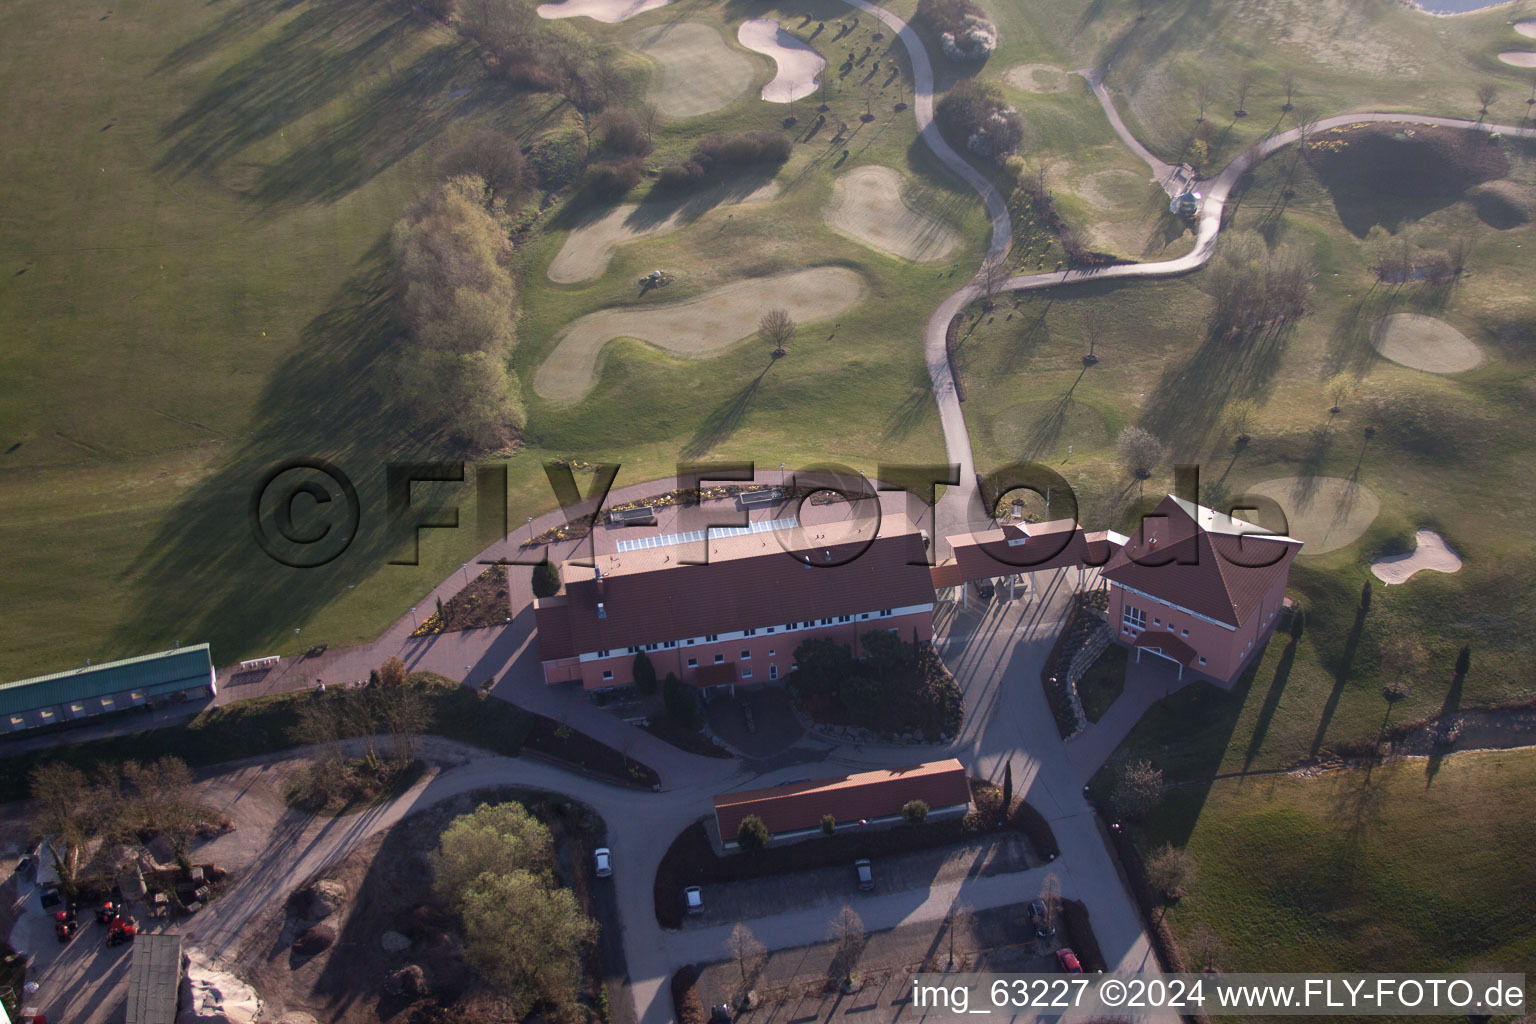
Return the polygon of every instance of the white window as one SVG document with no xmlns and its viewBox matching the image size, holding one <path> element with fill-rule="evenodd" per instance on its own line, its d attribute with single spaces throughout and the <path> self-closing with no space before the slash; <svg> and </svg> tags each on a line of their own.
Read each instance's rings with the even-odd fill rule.
<svg viewBox="0 0 1536 1024">
<path fill-rule="evenodd" d="M 859 617 L 863 620 L 868 620 L 870 617 L 870 613 L 864 613 Z"/>
<path fill-rule="evenodd" d="M 755 636 L 757 632 L 757 629 L 751 628 L 744 631 L 744 636 Z"/>
<path fill-rule="evenodd" d="M 1154 617 L 1153 622 L 1154 626 L 1161 626 L 1162 624 L 1160 618 Z"/>
<path fill-rule="evenodd" d="M 778 677 L 778 671 L 776 663 L 774 664 L 770 664 L 769 671 L 769 680 L 776 680 Z"/>
<path fill-rule="evenodd" d="M 1207 658 L 1201 655 L 1198 659 L 1198 663 L 1201 665 L 1205 665 L 1207 662 Z"/>
<path fill-rule="evenodd" d="M 1181 636 L 1185 637 L 1189 637 L 1189 629 L 1181 629 Z"/>
<path fill-rule="evenodd" d="M 602 679 L 606 681 L 613 679 L 613 671 L 609 670 L 604 670 L 602 674 Z"/>
<path fill-rule="evenodd" d="M 740 660 L 751 660 L 751 653 L 750 649 L 741 649 Z"/>
<path fill-rule="evenodd" d="M 751 678 L 753 673 L 751 669 L 746 669 L 741 672 L 741 678 L 745 680 Z"/>
<path fill-rule="evenodd" d="M 775 632 L 775 627 L 766 627 L 766 633 L 771 634 Z"/>
<path fill-rule="evenodd" d="M 1123 608 L 1123 623 L 1133 629 L 1144 629 L 1146 624 L 1146 612 L 1142 609 L 1127 605 Z"/>
<path fill-rule="evenodd" d="M 690 657 L 687 661 L 687 667 L 697 667 L 697 657 Z"/>
<path fill-rule="evenodd" d="M 1171 622 L 1167 623 L 1167 630 L 1170 632 L 1174 632 L 1176 628 L 1175 624 Z"/>
<path fill-rule="evenodd" d="M 601 658 L 605 658 L 609 656 L 610 652 L 608 649 L 602 649 L 597 652 L 597 657 Z"/>
<path fill-rule="evenodd" d="M 110 709 L 114 707 L 115 701 L 110 697 L 104 697 L 99 700 L 103 709 Z"/>
<path fill-rule="evenodd" d="M 892 627 L 888 629 L 888 633 L 895 634 L 899 633 L 898 627 Z"/>
<path fill-rule="evenodd" d="M 16 728 L 22 728 L 25 724 L 24 716 L 16 715 L 12 715 L 10 718 L 11 727 Z"/>
<path fill-rule="evenodd" d="M 686 640 L 686 644 L 690 646 L 694 645 L 696 641 L 693 637 Z"/>
<path fill-rule="evenodd" d="M 136 704 L 144 702 L 146 698 L 145 692 L 139 691 L 131 691 L 130 698 L 132 703 Z"/>
<path fill-rule="evenodd" d="M 718 654 L 718 653 L 714 655 L 714 664 L 720 664 L 724 662 L 724 658 L 723 654 Z"/>
<path fill-rule="evenodd" d="M 776 655 L 776 649 L 770 649 L 767 653 L 770 658 Z"/>
<path fill-rule="evenodd" d="M 882 610 L 881 613 L 882 617 L 888 617 L 893 613 L 893 609 L 888 608 Z"/>
<path fill-rule="evenodd" d="M 718 638 L 718 634 L 709 634 L 705 637 L 707 642 L 715 642 Z"/>
<path fill-rule="evenodd" d="M 42 709 L 39 713 L 42 721 L 48 721 L 54 718 L 55 716 L 53 711 L 49 709 Z"/>
<path fill-rule="evenodd" d="M 85 707 L 83 703 L 71 703 L 69 707 L 72 714 L 79 715 L 85 713 Z"/>
</svg>

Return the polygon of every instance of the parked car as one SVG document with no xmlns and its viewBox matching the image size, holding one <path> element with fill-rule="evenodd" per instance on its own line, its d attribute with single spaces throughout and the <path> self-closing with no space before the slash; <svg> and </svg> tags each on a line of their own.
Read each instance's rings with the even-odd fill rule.
<svg viewBox="0 0 1536 1024">
<path fill-rule="evenodd" d="M 743 716 L 745 729 L 750 734 L 755 734 L 756 728 L 755 717 L 751 701 L 744 698 L 741 702 L 741 708 Z"/>
<path fill-rule="evenodd" d="M 57 939 L 61 943 L 68 943 L 74 936 L 79 928 L 74 908 L 70 905 L 67 909 L 58 911 L 54 915 Z"/>
<path fill-rule="evenodd" d="M 690 886 L 684 889 L 684 902 L 687 913 L 692 914 L 702 913 L 702 889 L 698 886 Z"/>
<path fill-rule="evenodd" d="M 309 648 L 303 657 L 316 657 L 324 653 L 328 650 L 328 644 L 317 644 Z"/>
<path fill-rule="evenodd" d="M 994 584 L 990 578 L 982 578 L 974 581 L 975 590 L 979 598 L 985 601 L 993 599 L 995 592 Z"/>
<path fill-rule="evenodd" d="M 612 874 L 609 847 L 595 849 L 594 854 L 596 867 L 594 872 L 598 878 L 609 878 Z"/>
<path fill-rule="evenodd" d="M 1043 939 L 1052 937 L 1055 933 L 1055 926 L 1049 922 L 1045 902 L 1040 899 L 1035 899 L 1028 905 L 1028 917 L 1037 937 Z"/>
<path fill-rule="evenodd" d="M 1083 973 L 1079 960 L 1073 951 L 1067 947 L 1056 950 L 1055 956 L 1059 969 L 1066 973 Z"/>
<path fill-rule="evenodd" d="M 731 1013 L 729 1005 L 722 1003 L 714 1006 L 711 1013 L 710 1024 L 730 1024 L 731 1020 Z"/>
<path fill-rule="evenodd" d="M 873 877 L 871 861 L 865 858 L 857 860 L 854 864 L 857 884 L 860 891 L 870 891 L 874 889 L 875 885 Z"/>
</svg>

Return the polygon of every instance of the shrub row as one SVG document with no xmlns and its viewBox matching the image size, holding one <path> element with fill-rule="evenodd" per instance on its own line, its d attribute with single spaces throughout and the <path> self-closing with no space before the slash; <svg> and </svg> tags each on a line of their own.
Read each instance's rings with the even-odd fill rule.
<svg viewBox="0 0 1536 1024">
<path fill-rule="evenodd" d="M 678 1024 L 704 1024 L 707 1018 L 705 1009 L 696 989 L 697 973 L 693 965 L 686 965 L 673 974 L 670 984 Z"/>
<path fill-rule="evenodd" d="M 730 135 L 712 132 L 699 139 L 687 160 L 664 165 L 658 173 L 657 187 L 666 190 L 681 190 L 696 185 L 715 173 L 726 169 L 764 165 L 782 165 L 791 155 L 793 142 L 786 133 L 774 131 L 751 131 Z"/>
<path fill-rule="evenodd" d="M 1083 902 L 1073 899 L 1062 899 L 1060 903 L 1062 920 L 1072 939 L 1072 948 L 1078 957 L 1081 966 L 1085 972 L 1104 971 L 1108 968 L 1091 925 L 1087 908 Z"/>
</svg>

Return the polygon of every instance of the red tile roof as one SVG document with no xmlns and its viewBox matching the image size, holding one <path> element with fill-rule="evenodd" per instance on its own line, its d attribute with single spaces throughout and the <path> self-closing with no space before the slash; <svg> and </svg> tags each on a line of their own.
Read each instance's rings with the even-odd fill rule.
<svg viewBox="0 0 1536 1024">
<path fill-rule="evenodd" d="M 1071 519 L 1042 523 L 1008 524 L 998 529 L 949 537 L 955 561 L 964 577 L 970 580 L 1088 564 L 1089 547 L 1083 531 Z"/>
<path fill-rule="evenodd" d="M 535 613 L 543 661 L 586 653 L 806 620 L 933 603 L 934 596 L 921 535 L 909 532 L 817 548 L 820 558 L 809 565 L 782 549 L 777 540 L 751 535 L 711 542 L 708 565 L 659 563 L 652 552 L 640 552 L 651 561 L 629 560 L 640 567 L 603 576 L 600 585 L 592 570 L 565 565 L 565 603 L 540 601 Z M 605 615 L 598 617 L 597 602 L 602 601 Z"/>
<path fill-rule="evenodd" d="M 1141 527 L 1110 560 L 1101 573 L 1107 579 L 1234 627 L 1243 625 L 1257 610 L 1263 596 L 1278 579 L 1284 578 L 1301 542 L 1288 537 L 1264 536 L 1264 530 L 1168 495 L 1143 522 Z"/>
<path fill-rule="evenodd" d="M 1185 641 L 1171 633 L 1152 629 L 1140 633 L 1132 645 L 1136 647 L 1154 648 L 1185 665 L 1192 665 L 1196 657 L 1196 651 Z"/>
<path fill-rule="evenodd" d="M 932 810 L 970 803 L 969 782 L 963 765 L 956 758 L 891 770 L 883 770 L 720 795 L 714 798 L 716 816 L 723 841 L 734 842 L 741 820 L 755 813 L 773 834 L 818 828 L 823 815 L 831 814 L 839 824 L 899 815 L 905 803 L 921 798 Z"/>
</svg>

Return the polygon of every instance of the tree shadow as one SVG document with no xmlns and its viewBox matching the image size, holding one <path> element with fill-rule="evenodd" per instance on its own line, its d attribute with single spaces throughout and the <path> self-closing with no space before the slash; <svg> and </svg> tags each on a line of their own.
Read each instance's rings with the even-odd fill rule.
<svg viewBox="0 0 1536 1024">
<path fill-rule="evenodd" d="M 218 468 L 191 489 L 163 518 L 136 558 L 119 572 L 134 612 L 112 631 L 114 644 L 135 649 L 160 649 L 182 639 L 206 641 L 227 656 L 275 646 L 351 587 L 366 581 L 399 550 L 402 534 L 385 528 L 385 462 L 457 455 L 436 439 L 412 434 L 405 414 L 379 395 L 378 367 L 403 335 L 393 315 L 393 286 L 386 262 L 387 243 L 381 237 L 326 310 L 306 324 L 292 354 L 277 367 L 258 398 L 249 434 Z M 332 516 L 344 502 L 311 502 L 314 517 L 350 532 L 339 554 L 322 566 L 301 569 L 280 563 L 266 553 L 255 538 L 249 510 L 254 493 L 269 471 L 294 459 L 319 457 L 349 475 L 356 488 L 359 513 L 355 537 L 344 519 Z M 298 534 L 310 523 L 308 509 L 294 513 Z M 327 480 L 325 487 L 341 499 L 342 482 Z"/>
<path fill-rule="evenodd" d="M 772 363 L 771 361 L 759 374 L 718 405 L 704 418 L 690 440 L 685 444 L 680 453 L 684 458 L 699 458 L 730 438 L 741 425 Z"/>
<path fill-rule="evenodd" d="M 888 444 L 904 440 L 934 407 L 932 380 L 923 369 L 907 397 L 897 405 L 888 418 L 881 437 L 882 442 Z"/>
<path fill-rule="evenodd" d="M 1244 761 L 1244 771 L 1248 770 L 1258 754 L 1283 694 L 1295 657 L 1298 640 L 1290 639 L 1283 652 L 1253 730 Z"/>
<path fill-rule="evenodd" d="M 1315 757 L 1321 749 L 1326 732 L 1340 700 L 1344 688 L 1347 684 L 1367 613 L 1363 607 L 1357 607 L 1355 618 L 1335 671 L 1334 685 L 1322 709 L 1318 727 L 1310 747 L 1310 753 Z"/>
<path fill-rule="evenodd" d="M 1032 423 L 1024 439 L 1024 450 L 1026 457 L 1033 459 L 1054 445 L 1061 435 L 1066 422 L 1067 415 L 1074 401 L 1074 392 L 1089 368 L 1085 364 L 1070 386 L 1057 401 Z"/>
<path fill-rule="evenodd" d="M 1454 672 L 1447 693 L 1437 717 L 1442 721 L 1456 714 L 1460 710 L 1464 679 L 1464 673 Z M 1426 768 L 1426 789 L 1432 784 L 1443 763 L 1444 753 L 1437 747 L 1428 758 Z"/>
<path fill-rule="evenodd" d="M 1291 325 L 1273 325 L 1248 336 L 1230 339 L 1208 332 L 1204 342 L 1189 358 L 1166 369 L 1148 399 L 1139 425 L 1165 442 L 1174 452 L 1200 450 L 1229 402 L 1243 398 L 1259 398 L 1266 394 L 1284 355 L 1291 332 Z"/>
</svg>

